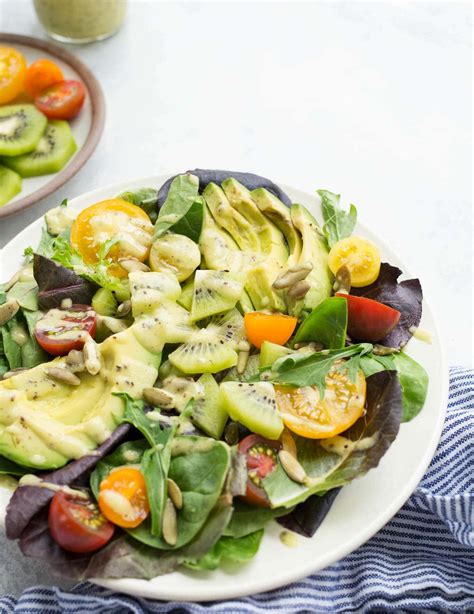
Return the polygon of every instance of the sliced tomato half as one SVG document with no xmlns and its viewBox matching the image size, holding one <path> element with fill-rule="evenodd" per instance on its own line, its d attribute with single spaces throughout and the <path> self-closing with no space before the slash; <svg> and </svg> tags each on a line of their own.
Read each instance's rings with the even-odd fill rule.
<svg viewBox="0 0 474 614">
<path fill-rule="evenodd" d="M 400 311 L 372 299 L 352 295 L 343 293 L 338 293 L 335 295 L 345 298 L 348 304 L 348 333 L 351 339 L 355 341 L 363 341 L 373 343 L 380 341 L 390 333 L 398 323 L 401 315 Z"/>
<path fill-rule="evenodd" d="M 244 499 L 247 503 L 263 507 L 269 507 L 269 502 L 265 491 L 262 486 L 262 479 L 269 475 L 276 467 L 278 463 L 278 453 L 281 448 L 281 443 L 277 441 L 265 439 L 259 435 L 253 434 L 244 438 L 239 444 L 238 451 L 246 457 L 248 477 L 246 492 Z"/>
<path fill-rule="evenodd" d="M 73 349 L 81 350 L 84 345 L 85 339 L 84 333 L 88 333 L 91 337 L 95 336 L 97 324 L 97 318 L 96 313 L 90 306 L 77 304 L 67 309 L 51 309 L 41 318 L 36 322 L 35 329 L 35 336 L 40 346 L 48 353 L 55 356 L 66 355 Z"/>
<path fill-rule="evenodd" d="M 48 523 L 51 534 L 54 540 L 64 549 L 71 552 L 80 553 L 92 552 L 104 546 L 112 537 L 115 527 L 103 516 L 95 502 L 91 498 L 83 499 L 76 498 L 59 490 L 53 497 L 49 511 Z"/>
<path fill-rule="evenodd" d="M 34 102 L 36 107 L 50 119 L 56 119 L 69 120 L 74 118 L 80 111 L 84 102 L 86 91 L 84 86 L 81 82 L 74 80 L 64 80 L 53 84 L 41 91 L 35 98 Z"/>
</svg>

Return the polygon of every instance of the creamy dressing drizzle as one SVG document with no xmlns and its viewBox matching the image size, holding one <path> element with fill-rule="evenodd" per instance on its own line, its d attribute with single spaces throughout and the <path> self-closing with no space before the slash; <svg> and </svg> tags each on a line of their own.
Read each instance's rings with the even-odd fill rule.
<svg viewBox="0 0 474 614">
<path fill-rule="evenodd" d="M 54 492 L 59 492 L 61 491 L 72 496 L 76 498 L 85 500 L 89 498 L 88 494 L 84 492 L 79 490 L 73 489 L 66 485 L 60 485 L 45 481 L 33 474 L 26 474 L 20 478 L 19 482 L 19 486 L 33 486 L 48 489 Z"/>
</svg>

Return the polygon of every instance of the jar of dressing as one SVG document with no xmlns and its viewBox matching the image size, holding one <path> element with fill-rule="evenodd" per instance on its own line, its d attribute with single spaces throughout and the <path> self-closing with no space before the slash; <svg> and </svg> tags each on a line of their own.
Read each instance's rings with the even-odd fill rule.
<svg viewBox="0 0 474 614">
<path fill-rule="evenodd" d="M 121 26 L 125 16 L 127 0 L 34 0 L 35 9 L 39 20 L 46 31 L 51 37 L 62 42 L 73 43 L 85 43 L 102 40 L 115 34 Z"/>
</svg>

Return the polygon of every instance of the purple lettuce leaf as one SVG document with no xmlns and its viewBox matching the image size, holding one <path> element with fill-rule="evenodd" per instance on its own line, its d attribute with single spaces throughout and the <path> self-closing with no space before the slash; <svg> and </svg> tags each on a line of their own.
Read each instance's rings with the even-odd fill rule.
<svg viewBox="0 0 474 614">
<path fill-rule="evenodd" d="M 95 284 L 81 277 L 71 270 L 42 255 L 34 254 L 33 269 L 33 273 L 39 289 L 38 298 L 39 309 L 46 310 L 60 306 L 63 299 L 70 298 L 74 304 L 79 304 L 90 305 L 93 296 L 97 288 Z"/>
<path fill-rule="evenodd" d="M 16 489 L 8 504 L 5 523 L 7 538 L 12 539 L 18 539 L 33 518 L 50 502 L 54 495 L 53 491 L 35 486 L 21 486 Z M 65 485 L 71 485 L 94 467 L 100 459 L 126 437 L 132 427 L 128 424 L 122 424 L 92 453 L 70 463 L 64 467 L 53 472 L 39 475 L 43 480 L 56 484 Z"/>
<path fill-rule="evenodd" d="M 362 288 L 351 288 L 351 294 L 376 300 L 400 311 L 401 315 L 397 326 L 379 343 L 389 347 L 400 348 L 404 346 L 412 336 L 410 329 L 418 327 L 422 316 L 422 306 L 423 294 L 419 279 L 413 279 L 397 282 L 401 274 L 401 270 L 387 263 L 382 263 L 379 275 L 375 282 Z"/>
<path fill-rule="evenodd" d="M 305 501 L 297 505 L 293 511 L 276 519 L 278 523 L 287 529 L 307 537 L 312 537 L 322 523 L 333 504 L 341 488 L 335 488 L 322 495 L 316 494 L 311 496 Z"/>
<path fill-rule="evenodd" d="M 209 169 L 195 169 L 186 171 L 186 173 L 190 173 L 198 177 L 199 181 L 199 191 L 202 192 L 208 184 L 212 182 L 220 185 L 226 178 L 233 177 L 250 190 L 258 188 L 265 188 L 276 196 L 287 206 L 291 206 L 291 200 L 283 190 L 269 179 L 260 176 L 252 173 Z M 166 181 L 161 187 L 158 193 L 158 207 L 160 208 L 166 200 L 169 188 L 173 180 L 177 174 Z"/>
</svg>

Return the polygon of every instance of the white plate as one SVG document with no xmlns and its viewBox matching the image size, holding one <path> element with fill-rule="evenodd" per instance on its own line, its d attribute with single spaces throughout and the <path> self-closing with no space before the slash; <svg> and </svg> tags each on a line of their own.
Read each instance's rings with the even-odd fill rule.
<svg viewBox="0 0 474 614">
<path fill-rule="evenodd" d="M 441 434 L 447 403 L 447 370 L 438 332 L 431 309 L 424 299 L 421 326 L 433 332 L 433 345 L 428 345 L 413 339 L 409 345 L 409 353 L 425 367 L 430 377 L 428 396 L 423 411 L 410 423 L 402 424 L 397 438 L 383 458 L 378 468 L 343 488 L 322 525 L 311 540 L 299 536 L 297 548 L 288 548 L 279 539 L 281 527 L 274 522 L 268 526 L 258 554 L 252 562 L 236 569 L 205 572 L 178 571 L 149 581 L 133 579 L 97 581 L 100 585 L 122 592 L 155 599 L 204 601 L 233 598 L 279 587 L 322 569 L 344 557 L 368 540 L 394 516 L 416 487 L 431 461 Z M 3 249 L 1 279 L 6 279 L 16 271 L 21 263 L 21 255 L 25 247 L 38 244 L 43 221 L 39 219 L 24 230 Z M 168 176 L 155 176 L 126 182 L 93 191 L 69 201 L 69 206 L 75 210 L 80 210 L 97 201 L 114 196 L 127 189 L 161 186 Z M 416 277 L 416 273 L 410 274 L 395 253 L 362 225 L 357 225 L 356 232 L 376 242 L 381 249 L 383 260 L 400 267 L 404 272 L 404 278 Z M 320 219 L 319 198 L 282 185 L 294 202 L 302 203 Z M 4 491 L 4 502 L 9 494 Z M 0 517 L 4 515 L 4 507 L 0 512 Z M 364 218 L 363 208 L 359 213 Z"/>
</svg>

